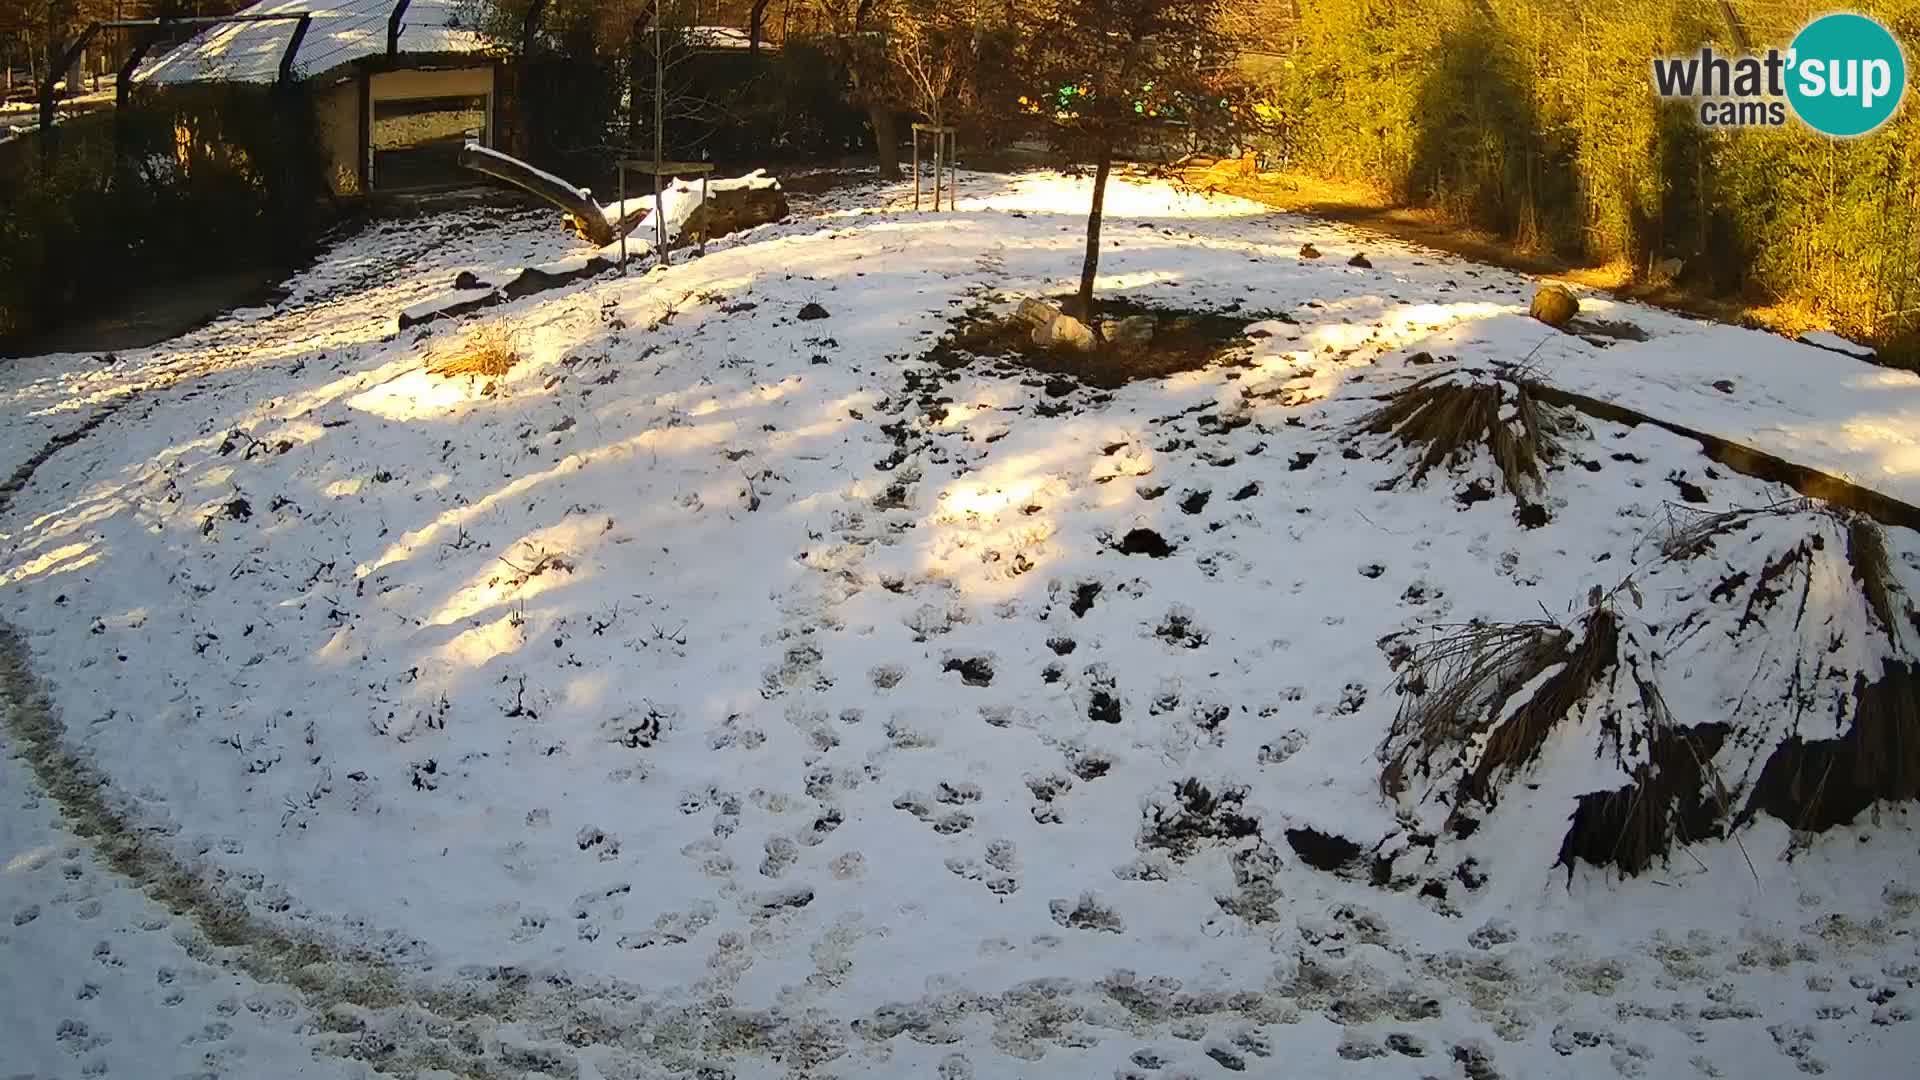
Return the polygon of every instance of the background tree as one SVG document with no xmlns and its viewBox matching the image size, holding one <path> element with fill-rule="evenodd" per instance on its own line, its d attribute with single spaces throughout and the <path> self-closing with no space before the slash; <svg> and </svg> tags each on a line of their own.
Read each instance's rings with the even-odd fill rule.
<svg viewBox="0 0 1920 1080">
<path fill-rule="evenodd" d="M 1116 154 L 1142 151 L 1177 138 L 1189 143 L 1230 134 L 1238 114 L 1228 106 L 1236 73 L 1237 46 L 1220 30 L 1221 0 L 1058 0 L 1029 18 L 1026 101 L 1045 123 L 1055 145 L 1096 168 L 1077 303 L 1080 316 L 1092 321 L 1105 191 Z"/>
<path fill-rule="evenodd" d="M 936 126 L 946 123 L 954 98 L 966 89 L 966 81 L 972 70 L 977 38 L 960 5 L 934 0 L 904 0 L 890 19 L 885 35 L 886 53 L 893 68 L 904 103 Z"/>
<path fill-rule="evenodd" d="M 880 175 L 885 180 L 899 177 L 899 134 L 896 122 L 896 111 L 902 96 L 898 82 L 899 75 L 888 54 L 885 31 L 901 4 L 901 0 L 814 0 L 824 43 L 829 53 L 846 73 L 850 101 L 867 111 L 874 139 Z"/>
</svg>

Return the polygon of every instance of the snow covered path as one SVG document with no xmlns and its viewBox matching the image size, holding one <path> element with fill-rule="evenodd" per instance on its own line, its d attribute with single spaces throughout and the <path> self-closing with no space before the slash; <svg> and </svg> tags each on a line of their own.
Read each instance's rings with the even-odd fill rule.
<svg viewBox="0 0 1920 1080">
<path fill-rule="evenodd" d="M 1112 390 L 926 354 L 958 313 L 1064 288 L 1080 238 L 1081 183 L 968 175 L 956 213 L 862 212 L 895 192 L 842 192 L 814 215 L 733 238 L 668 271 L 604 278 L 488 311 L 522 357 L 497 379 L 429 375 L 464 332 L 444 322 L 392 336 L 394 313 L 449 288 L 453 277 L 553 259 L 564 247 L 543 219 L 430 218 L 347 240 L 295 285 L 292 299 L 108 365 L 51 356 L 0 372 L 4 463 L 22 462 L 107 402 L 124 406 L 38 467 L 1 520 L 0 613 L 23 634 L 75 752 L 111 779 L 110 800 L 180 864 L 240 901 L 263 935 L 313 935 L 369 955 L 288 987 L 226 987 L 252 1019 L 222 1019 L 249 1053 L 176 1066 L 236 1077 L 381 1069 L 474 1076 L 1010 1076 L 1407 1075 L 1890 1075 L 1917 1053 L 1916 826 L 1909 809 L 1797 839 L 1769 818 L 1730 843 L 1698 843 L 1639 880 L 1552 866 L 1569 808 L 1561 786 L 1512 798 L 1417 889 L 1386 889 L 1307 865 L 1314 834 L 1402 851 L 1419 831 L 1380 795 L 1376 752 L 1396 708 L 1383 637 L 1441 623 L 1558 615 L 1640 559 L 1671 498 L 1756 507 L 1780 498 L 1664 431 L 1596 422 L 1549 486 L 1550 525 L 1519 529 L 1509 499 L 1462 499 L 1446 480 L 1386 491 L 1406 463 L 1347 434 L 1380 394 L 1450 365 L 1526 360 L 1550 382 L 1739 440 L 1920 503 L 1920 380 L 1822 350 L 1622 304 L 1591 305 L 1648 337 L 1601 346 L 1526 319 L 1527 279 L 1241 203 L 1128 184 L 1111 193 L 1103 289 L 1144 303 L 1244 312 L 1257 338 L 1243 361 Z M 112 1054 L 187 1046 L 213 993 L 81 1053 L 50 973 L 86 969 L 102 931 L 65 914 L 51 868 L 79 864 L 117 927 L 163 921 L 70 848 L 23 769 L 7 767 L 0 922 L 7 997 L 36 1003 L 1 1031 L 0 1075 L 172 1075 Z M 1731 664 L 1707 663 L 1668 691 L 1677 712 L 1722 709 L 1743 687 Z M 129 1001 L 184 944 L 129 928 L 146 952 L 94 981 Z M 1540 772 L 1617 785 L 1568 735 Z M 1893 574 L 1920 592 L 1920 541 L 1892 534 Z"/>
</svg>

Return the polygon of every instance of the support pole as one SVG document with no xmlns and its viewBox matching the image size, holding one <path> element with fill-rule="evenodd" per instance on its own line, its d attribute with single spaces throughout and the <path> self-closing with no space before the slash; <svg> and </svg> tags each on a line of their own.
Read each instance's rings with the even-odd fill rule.
<svg viewBox="0 0 1920 1080">
<path fill-rule="evenodd" d="M 397 0 L 389 17 L 387 32 L 387 56 L 391 59 L 399 53 L 399 41 L 403 27 L 404 16 L 410 4 L 410 0 Z"/>
<path fill-rule="evenodd" d="M 654 175 L 654 214 L 658 264 L 662 266 L 670 265 L 663 200 L 663 182 L 660 174 L 657 170 Z"/>
<path fill-rule="evenodd" d="M 912 153 L 912 167 L 914 182 L 914 209 L 916 213 L 920 208 L 921 178 L 920 157 L 920 128 L 917 124 L 912 127 L 913 148 Z"/>
<path fill-rule="evenodd" d="M 665 70 L 661 24 L 662 20 L 658 0 L 654 0 L 652 26 L 654 42 L 654 171 L 656 236 L 659 266 L 670 265 L 669 238 L 664 213 L 661 171 L 664 167 L 664 104 Z"/>
<path fill-rule="evenodd" d="M 118 71 L 116 78 L 116 109 L 126 108 L 131 96 L 133 76 L 151 48 L 159 39 L 152 33 L 142 36 Z"/>
<path fill-rule="evenodd" d="M 40 128 L 43 133 L 49 132 L 53 125 L 55 116 L 56 86 L 72 68 L 88 44 L 101 28 L 101 23 L 92 24 L 77 38 L 62 51 L 58 60 L 49 69 L 40 90 Z"/>
<path fill-rule="evenodd" d="M 626 213 L 626 169 L 624 160 L 616 164 L 618 179 L 618 208 L 617 217 L 623 221 Z M 627 257 L 627 230 L 623 224 L 619 226 L 620 238 L 620 271 L 623 277 L 626 273 Z"/>
<path fill-rule="evenodd" d="M 705 253 L 705 243 L 710 227 L 710 222 L 706 209 L 708 197 L 709 181 L 708 174 L 703 173 L 701 177 L 701 193 L 699 205 L 697 212 L 700 216 L 700 222 L 698 236 L 698 252 L 702 257 Z"/>
<path fill-rule="evenodd" d="M 936 122 L 934 130 L 934 164 L 933 209 L 936 214 L 941 210 L 942 179 L 943 159 L 942 154 L 945 136 L 943 130 Z"/>
<path fill-rule="evenodd" d="M 311 24 L 311 14 L 302 13 L 297 23 L 286 48 L 280 60 L 278 75 L 278 86 L 291 86 L 294 64 L 299 50 L 303 43 Z"/>
</svg>

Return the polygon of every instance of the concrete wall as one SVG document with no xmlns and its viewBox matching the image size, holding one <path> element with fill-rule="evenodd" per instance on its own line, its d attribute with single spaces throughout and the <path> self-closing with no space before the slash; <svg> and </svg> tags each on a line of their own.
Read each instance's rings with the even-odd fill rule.
<svg viewBox="0 0 1920 1080">
<path fill-rule="evenodd" d="M 316 87 L 313 96 L 319 136 L 325 157 L 328 182 L 335 194 L 346 196 L 362 194 L 359 171 L 360 118 L 359 113 L 359 79 L 349 76 L 322 87 Z"/>
</svg>

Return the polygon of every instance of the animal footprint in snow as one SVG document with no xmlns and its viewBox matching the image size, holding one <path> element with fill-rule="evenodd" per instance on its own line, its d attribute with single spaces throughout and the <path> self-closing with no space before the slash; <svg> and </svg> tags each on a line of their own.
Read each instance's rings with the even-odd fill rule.
<svg viewBox="0 0 1920 1080">
<path fill-rule="evenodd" d="M 910 726 L 899 716 L 890 719 L 885 726 L 885 733 L 894 748 L 903 750 L 928 748 L 936 744 L 934 737 Z"/>
<path fill-rule="evenodd" d="M 896 664 L 882 664 L 869 669 L 869 679 L 874 688 L 880 690 L 891 690 L 906 679 L 907 672 L 905 668 Z"/>
<path fill-rule="evenodd" d="M 950 654 L 943 660 L 942 673 L 958 673 L 966 686 L 984 687 L 991 685 L 994 675 L 993 657 L 989 654 L 961 655 Z"/>
<path fill-rule="evenodd" d="M 798 860 L 798 847 L 792 839 L 785 837 L 772 837 L 765 842 L 765 857 L 760 867 L 760 874 L 774 879 L 781 876 Z"/>
<path fill-rule="evenodd" d="M 1114 761 L 1108 754 L 1096 752 L 1075 752 L 1069 756 L 1069 767 L 1073 774 L 1083 781 L 1091 781 L 1107 775 L 1112 769 Z"/>
<path fill-rule="evenodd" d="M 594 850 L 602 861 L 609 861 L 618 858 L 620 849 L 618 838 L 592 826 L 583 826 L 576 836 L 576 843 L 579 850 L 583 852 Z"/>
<path fill-rule="evenodd" d="M 1049 911 L 1054 921 L 1065 928 L 1118 933 L 1124 931 L 1124 924 L 1117 912 L 1101 903 L 1097 895 L 1091 892 L 1085 892 L 1075 901 L 1057 898 L 1049 901 Z"/>
<path fill-rule="evenodd" d="M 1105 664 L 1095 664 L 1089 666 L 1084 672 L 1088 689 L 1087 717 L 1090 721 L 1117 725 L 1122 719 L 1121 706 L 1117 688 L 1117 681 Z"/>
<path fill-rule="evenodd" d="M 978 785 L 966 782 L 956 784 L 943 781 L 936 786 L 935 797 L 937 801 L 951 805 L 957 805 L 981 801 L 982 793 Z"/>
<path fill-rule="evenodd" d="M 973 823 L 972 815 L 959 811 L 954 811 L 943 815 L 933 822 L 933 827 L 936 832 L 945 835 L 951 835 L 967 830 Z"/>
<path fill-rule="evenodd" d="M 1349 683 L 1344 687 L 1341 700 L 1333 710 L 1336 715 L 1350 715 L 1359 711 L 1364 705 L 1367 699 L 1367 692 L 1365 687 L 1358 683 Z"/>
<path fill-rule="evenodd" d="M 1289 730 L 1271 742 L 1260 747 L 1258 759 L 1260 765 L 1278 765 L 1284 763 L 1306 746 L 1308 739 L 1305 733 L 1296 728 Z"/>
<path fill-rule="evenodd" d="M 524 943 L 531 940 L 544 932 L 548 920 L 544 914 L 535 913 L 521 916 L 518 925 L 509 936 L 514 943 Z"/>
<path fill-rule="evenodd" d="M 1041 776 L 1027 776 L 1024 781 L 1035 799 L 1031 814 L 1037 822 L 1044 824 L 1059 824 L 1061 820 L 1055 802 L 1073 786 L 1073 778 L 1058 773 Z"/>
</svg>

